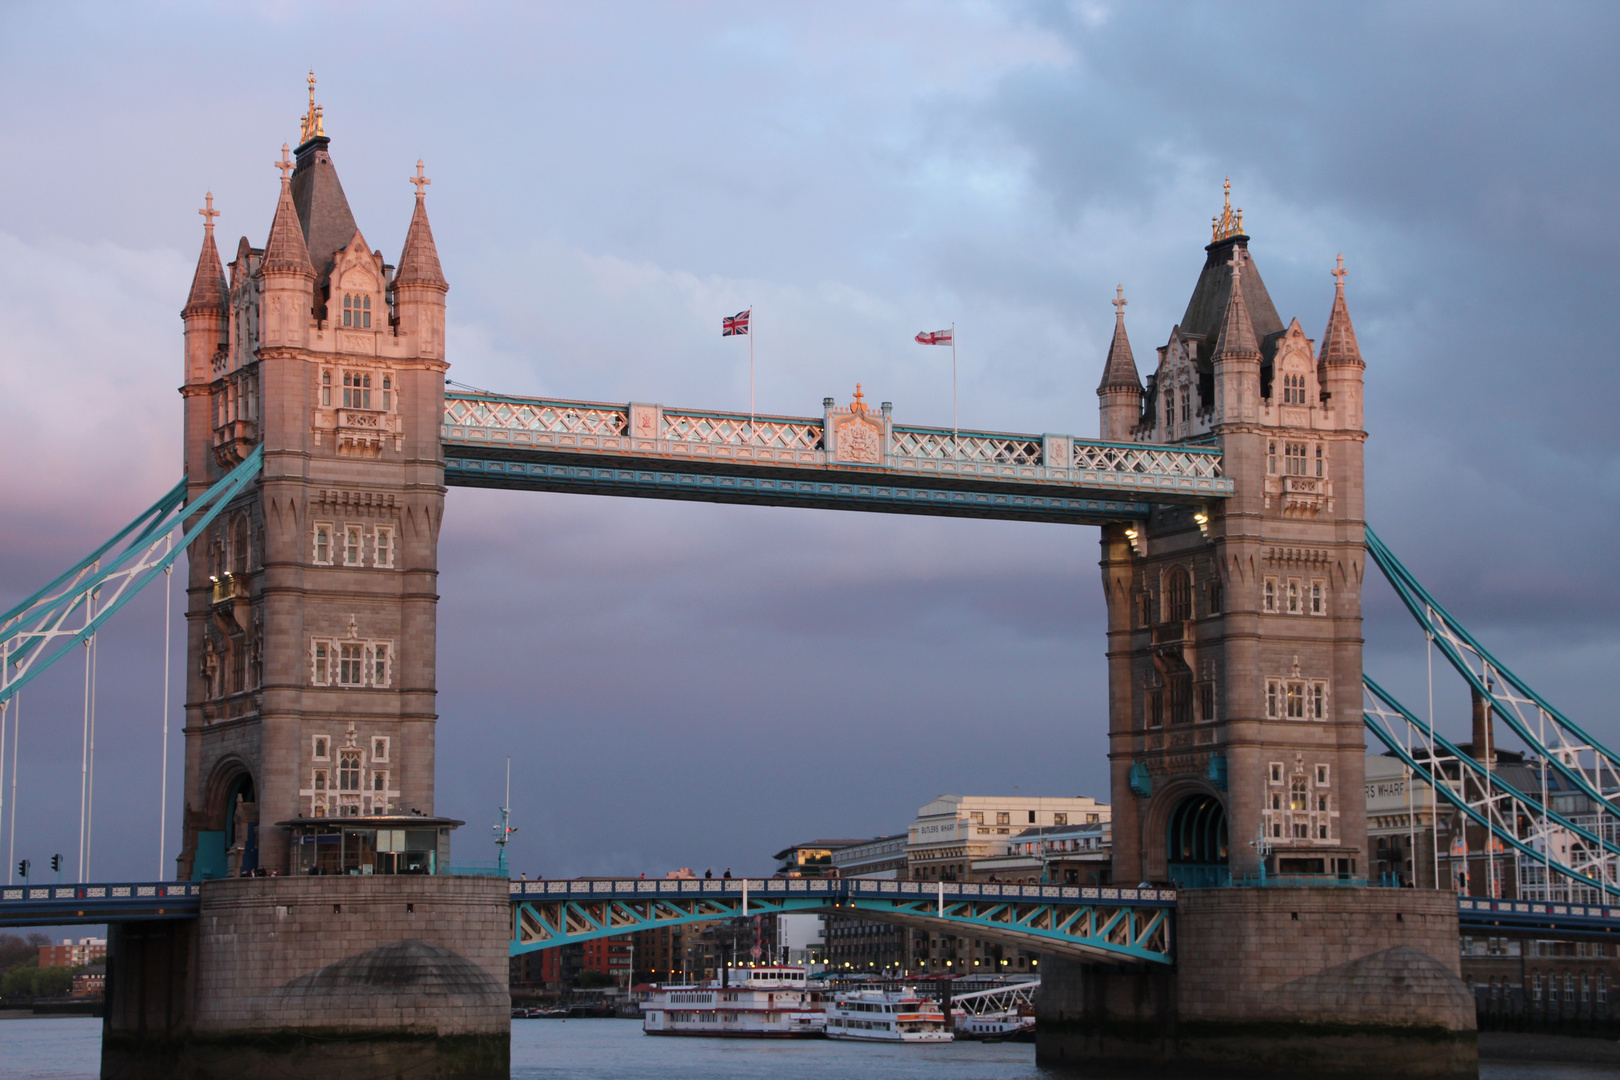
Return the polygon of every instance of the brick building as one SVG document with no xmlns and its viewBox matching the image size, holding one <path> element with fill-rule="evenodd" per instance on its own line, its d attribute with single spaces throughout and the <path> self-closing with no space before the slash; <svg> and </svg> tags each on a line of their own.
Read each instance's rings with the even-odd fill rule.
<svg viewBox="0 0 1620 1080">
<path fill-rule="evenodd" d="M 38 966 L 42 968 L 51 967 L 77 967 L 104 961 L 107 953 L 107 939 L 86 937 L 77 940 L 63 939 L 62 943 L 39 947 Z"/>
</svg>

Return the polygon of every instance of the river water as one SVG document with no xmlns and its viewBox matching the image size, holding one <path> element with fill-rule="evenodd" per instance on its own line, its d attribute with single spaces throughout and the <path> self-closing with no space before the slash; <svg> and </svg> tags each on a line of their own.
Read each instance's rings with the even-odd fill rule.
<svg viewBox="0 0 1620 1080">
<path fill-rule="evenodd" d="M 822 1040 L 776 1041 L 644 1037 L 636 1020 L 519 1020 L 513 1023 L 512 1080 L 754 1080 L 764 1077 L 814 1077 L 818 1080 L 1063 1080 L 1064 1076 L 1035 1066 L 1033 1045 L 965 1042 L 933 1045 L 891 1046 Z M 101 1021 L 85 1018 L 0 1020 L 0 1078 L 22 1080 L 98 1080 Z M 1615 1066 L 1537 1065 L 1484 1062 L 1481 1080 L 1592 1080 L 1615 1077 Z"/>
</svg>

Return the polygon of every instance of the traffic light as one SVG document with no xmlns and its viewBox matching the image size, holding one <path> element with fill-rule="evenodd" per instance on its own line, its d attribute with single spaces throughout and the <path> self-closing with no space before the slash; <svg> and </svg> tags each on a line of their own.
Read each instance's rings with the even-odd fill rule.
<svg viewBox="0 0 1620 1080">
<path fill-rule="evenodd" d="M 55 872 L 60 872 L 62 861 L 62 854 L 53 854 L 51 861 L 51 869 Z"/>
<path fill-rule="evenodd" d="M 27 859 L 19 860 L 18 867 L 19 876 L 25 879 L 28 878 L 31 862 Z"/>
</svg>

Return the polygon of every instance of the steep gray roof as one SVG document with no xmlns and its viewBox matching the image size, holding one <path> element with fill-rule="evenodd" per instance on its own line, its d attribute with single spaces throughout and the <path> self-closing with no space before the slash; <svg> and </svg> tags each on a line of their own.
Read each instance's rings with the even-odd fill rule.
<svg viewBox="0 0 1620 1080">
<path fill-rule="evenodd" d="M 1228 307 L 1231 291 L 1232 269 L 1228 264 L 1234 250 L 1242 251 L 1244 265 L 1240 278 L 1243 306 L 1247 313 L 1251 334 L 1259 346 L 1263 359 L 1268 363 L 1275 350 L 1275 341 L 1285 329 L 1247 247 L 1248 237 L 1240 234 L 1206 246 L 1206 261 L 1180 324 L 1182 333 L 1206 343 L 1199 351 L 1199 367 L 1206 368 Z"/>
<path fill-rule="evenodd" d="M 329 272 L 335 253 L 347 246 L 358 229 L 328 151 L 329 138 L 321 136 L 309 140 L 298 148 L 295 170 L 292 177 L 292 195 L 308 253 L 318 280 L 323 280 Z"/>
</svg>

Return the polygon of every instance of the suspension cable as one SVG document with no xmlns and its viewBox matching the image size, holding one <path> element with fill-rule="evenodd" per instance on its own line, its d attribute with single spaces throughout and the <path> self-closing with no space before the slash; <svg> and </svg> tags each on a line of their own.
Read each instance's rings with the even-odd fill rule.
<svg viewBox="0 0 1620 1080">
<path fill-rule="evenodd" d="M 18 744 L 21 716 L 21 693 L 16 693 L 11 700 L 17 705 L 12 717 L 12 752 L 11 799 L 11 813 L 8 844 L 7 869 L 7 879 L 9 885 L 12 881 L 12 876 L 15 866 L 14 847 L 17 810 L 17 778 Z M 4 777 L 0 777 L 1 784 Z"/>
<path fill-rule="evenodd" d="M 172 598 L 172 565 L 165 567 L 164 589 L 165 601 L 163 667 L 163 692 L 161 722 L 160 789 L 159 868 L 157 880 L 161 881 L 168 880 L 165 869 L 167 761 L 167 740 L 169 717 L 171 612 Z"/>
<path fill-rule="evenodd" d="M 85 880 L 89 882 L 93 835 L 94 776 L 96 743 L 96 716 L 98 697 L 99 651 L 97 634 L 90 639 L 91 671 L 90 689 L 88 778 L 86 790 L 85 825 Z"/>
</svg>

